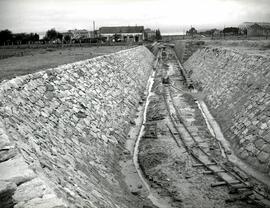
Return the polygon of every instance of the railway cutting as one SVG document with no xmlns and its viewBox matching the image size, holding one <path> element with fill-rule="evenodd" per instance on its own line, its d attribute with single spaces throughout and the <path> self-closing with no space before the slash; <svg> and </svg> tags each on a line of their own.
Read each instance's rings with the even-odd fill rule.
<svg viewBox="0 0 270 208">
<path fill-rule="evenodd" d="M 150 96 L 144 124 L 144 133 L 141 137 L 138 159 L 142 173 L 150 185 L 162 196 L 171 198 L 170 205 L 174 207 L 233 207 L 237 208 L 244 207 L 252 208 L 259 207 L 270 207 L 270 201 L 269 194 L 267 191 L 267 186 L 255 178 L 249 175 L 248 171 L 243 170 L 229 159 L 232 152 L 222 144 L 210 127 L 198 104 L 200 97 L 199 92 L 195 90 L 192 81 L 183 67 L 177 58 L 172 45 L 164 45 L 159 47 L 160 51 L 157 56 L 156 60 L 158 60 L 155 67 L 156 72 L 152 89 L 152 95 Z"/>
</svg>

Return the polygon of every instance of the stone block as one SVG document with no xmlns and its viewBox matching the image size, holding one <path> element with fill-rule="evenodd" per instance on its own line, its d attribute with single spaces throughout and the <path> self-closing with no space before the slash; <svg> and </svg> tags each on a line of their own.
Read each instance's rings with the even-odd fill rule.
<svg viewBox="0 0 270 208">
<path fill-rule="evenodd" d="M 68 207 L 63 201 L 63 200 L 58 198 L 54 195 L 48 195 L 47 197 L 45 194 L 43 198 L 35 198 L 29 201 L 25 202 L 21 202 L 15 205 L 14 208 L 64 208 Z"/>
<path fill-rule="evenodd" d="M 265 143 L 266 145 L 266 143 L 263 139 L 259 139 L 254 142 L 254 143 L 257 149 L 261 149 L 262 148 Z"/>
<path fill-rule="evenodd" d="M 262 128 L 263 130 L 268 128 L 267 123 L 262 123 L 260 126 L 261 130 Z"/>
<path fill-rule="evenodd" d="M 270 143 L 270 132 L 268 133 L 264 136 L 264 140 L 269 143 Z"/>
<path fill-rule="evenodd" d="M 240 156 L 242 159 L 246 159 L 249 155 L 247 151 L 245 149 L 241 154 L 240 152 Z"/>
<path fill-rule="evenodd" d="M 264 146 L 260 149 L 263 151 L 270 154 L 270 144 L 267 144 L 263 145 Z"/>
<path fill-rule="evenodd" d="M 36 178 L 34 179 L 24 183 L 19 186 L 18 187 L 13 196 L 13 198 L 15 201 L 17 203 L 25 201 L 28 201 L 35 198 L 41 198 L 46 194 L 53 194 L 52 190 L 50 190 L 48 186 L 39 178 Z"/>
<path fill-rule="evenodd" d="M 6 208 L 10 208 L 14 206 L 15 205 L 14 201 L 12 197 L 17 187 L 15 183 L 10 182 L 0 181 L 0 207 Z"/>
<path fill-rule="evenodd" d="M 3 148 L 0 152 L 0 163 L 8 160 L 14 157 L 18 154 L 17 150 L 13 147 L 8 149 L 3 150 Z"/>
<path fill-rule="evenodd" d="M 34 172 L 30 169 L 21 156 L 17 156 L 13 158 L 4 162 L 0 163 L 0 180 L 12 182 L 16 184 L 19 184 L 28 181 L 32 179 L 36 176 Z"/>
<path fill-rule="evenodd" d="M 261 151 L 258 156 L 258 160 L 262 163 L 267 163 L 269 160 L 269 153 L 267 153 L 263 151 Z"/>
<path fill-rule="evenodd" d="M 17 186 L 16 184 L 12 182 L 0 181 L 0 195 L 6 192 L 7 191 L 11 190 L 13 192 L 16 190 Z"/>
</svg>

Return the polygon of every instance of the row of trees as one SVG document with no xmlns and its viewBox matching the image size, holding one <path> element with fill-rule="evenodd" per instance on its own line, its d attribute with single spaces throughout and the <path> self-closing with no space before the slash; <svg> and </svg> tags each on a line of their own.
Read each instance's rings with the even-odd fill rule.
<svg viewBox="0 0 270 208">
<path fill-rule="evenodd" d="M 12 31 L 5 29 L 7 30 L 4 30 L 0 31 L 0 45 L 9 45 L 16 44 L 14 45 L 27 44 L 31 43 L 44 42 L 54 41 L 63 42 L 61 41 L 68 43 L 71 41 L 71 37 L 68 35 L 64 35 L 59 32 L 58 33 L 55 29 L 51 29 L 47 31 L 45 36 L 41 41 L 39 35 L 36 33 L 28 33 L 30 34 L 24 33 L 17 33 L 15 34 L 11 32 Z"/>
<path fill-rule="evenodd" d="M 59 42 L 69 43 L 71 40 L 71 36 L 66 34 L 66 35 L 61 34 L 63 33 L 57 32 L 54 28 L 52 29 L 51 29 L 47 31 L 45 36 L 43 40 L 46 41 L 55 41 L 61 43 Z"/>
<path fill-rule="evenodd" d="M 14 34 L 9 30 L 4 30 L 0 31 L 0 45 L 19 45 L 23 44 L 42 43 L 46 43 L 50 42 L 55 43 L 70 43 L 72 39 L 70 35 L 68 34 L 63 34 L 57 31 L 54 28 L 47 31 L 43 39 L 40 39 L 39 35 L 36 33 L 28 33 L 30 34 L 24 33 L 20 33 Z M 155 38 L 156 40 L 160 40 L 162 39 L 160 30 L 159 29 L 155 31 Z M 77 40 L 77 41 L 81 42 L 86 41 L 95 42 L 102 41 L 102 38 L 93 38 L 96 40 L 91 40 L 81 39 Z M 76 41 L 76 40 L 72 40 L 75 41 Z"/>
<path fill-rule="evenodd" d="M 24 33 L 13 34 L 11 31 L 7 30 L 4 30 L 0 31 L 0 45 L 15 44 L 26 44 L 30 42 L 34 42 L 39 41 L 39 35 L 36 33 L 32 33 L 28 34 Z"/>
</svg>

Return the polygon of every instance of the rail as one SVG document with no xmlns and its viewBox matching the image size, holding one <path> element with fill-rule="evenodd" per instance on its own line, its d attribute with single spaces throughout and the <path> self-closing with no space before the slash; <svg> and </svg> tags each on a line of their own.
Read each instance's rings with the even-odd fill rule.
<svg viewBox="0 0 270 208">
<path fill-rule="evenodd" d="M 240 173 L 232 164 L 229 168 L 224 164 L 228 163 L 227 154 L 223 161 L 219 161 L 214 158 L 199 144 L 203 144 L 196 140 L 183 117 L 176 106 L 175 101 L 172 95 L 172 87 L 168 84 L 163 84 L 163 96 L 168 114 L 173 127 L 173 130 L 167 125 L 170 134 L 176 143 L 179 148 L 183 146 L 188 153 L 194 158 L 197 163 L 192 165 L 195 167 L 204 167 L 208 170 L 203 172 L 206 174 L 212 174 L 219 178 L 220 182 L 212 183 L 211 187 L 221 186 L 225 185 L 229 187 L 232 193 L 239 193 L 238 199 L 246 199 L 251 201 L 262 207 L 266 207 L 270 206 L 270 201 L 267 195 L 262 192 L 255 187 L 247 180 L 249 178 L 244 174 Z M 179 70 L 182 76 L 184 76 L 183 69 L 176 56 L 180 69 Z"/>
</svg>

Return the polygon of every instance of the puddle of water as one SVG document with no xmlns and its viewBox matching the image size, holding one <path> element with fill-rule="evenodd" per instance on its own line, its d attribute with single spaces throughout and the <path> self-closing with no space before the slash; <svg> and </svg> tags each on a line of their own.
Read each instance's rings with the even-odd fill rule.
<svg viewBox="0 0 270 208">
<path fill-rule="evenodd" d="M 175 72 L 174 67 L 175 67 L 173 63 L 171 62 L 169 62 L 168 65 L 169 65 L 167 75 L 169 76 L 174 75 Z"/>
<path fill-rule="evenodd" d="M 210 132 L 222 145 L 225 150 L 226 151 L 230 151 L 232 155 L 228 155 L 228 160 L 233 163 L 249 175 L 261 182 L 265 184 L 269 187 L 270 187 L 270 177 L 266 174 L 264 174 L 256 170 L 236 156 L 237 155 L 233 152 L 229 142 L 226 140 L 223 134 L 219 125 L 212 115 L 208 109 L 207 105 L 201 100 L 200 101 L 196 101 L 197 104 L 202 113 L 205 120 L 207 124 L 207 126 Z"/>
</svg>

